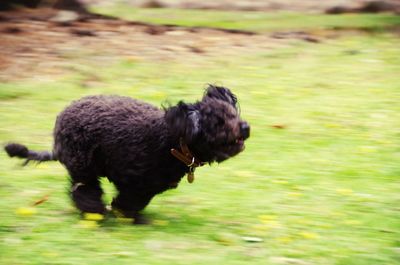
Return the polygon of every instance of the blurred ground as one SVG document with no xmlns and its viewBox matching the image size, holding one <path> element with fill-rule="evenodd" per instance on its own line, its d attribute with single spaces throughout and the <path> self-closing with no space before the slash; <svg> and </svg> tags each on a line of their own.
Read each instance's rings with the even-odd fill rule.
<svg viewBox="0 0 400 265">
<path fill-rule="evenodd" d="M 174 15 L 169 12 L 165 14 L 144 14 L 145 18 L 139 15 L 138 19 L 144 21 L 152 17 L 161 19 L 165 17 L 163 25 L 155 25 L 98 17 L 79 19 L 74 13 L 60 12 L 46 8 L 34 9 L 22 9 L 9 12 L 0 13 L 0 44 L 2 48 L 0 52 L 0 79 L 15 79 L 34 74 L 55 74 L 68 68 L 68 60 L 64 60 L 70 52 L 78 49 L 82 53 L 89 53 L 94 50 L 103 54 L 96 59 L 106 61 L 119 56 L 124 57 L 155 59 L 178 59 L 190 55 L 210 55 L 215 54 L 229 56 L 251 49 L 263 49 L 283 45 L 282 39 L 297 38 L 312 42 L 319 42 L 321 38 L 327 38 L 337 37 L 339 33 L 331 30 L 337 25 L 336 29 L 359 30 L 364 28 L 350 27 L 341 28 L 339 23 L 334 23 L 323 32 L 284 29 L 269 30 L 269 34 L 258 34 L 250 30 L 239 30 L 232 27 L 213 28 L 207 27 L 190 27 L 167 26 L 174 23 Z M 279 1 L 275 0 L 267 1 L 200 1 L 163 0 L 157 2 L 167 7 L 213 9 L 273 11 L 273 10 L 310 11 L 320 12 L 329 8 L 342 5 L 355 7 L 369 1 L 363 0 L 345 1 L 341 0 L 319 1 L 312 0 L 300 1 Z M 141 6 L 155 1 L 116 1 L 89 0 L 81 2 L 95 6 L 101 11 L 106 13 L 110 6 L 114 6 L 119 3 L 126 3 L 133 6 Z M 123 10 L 114 10 L 119 13 L 123 16 Z M 131 17 L 129 21 L 135 21 L 135 17 Z M 388 4 L 398 2 L 389 0 Z M 28 37 L 29 42 L 25 41 Z"/>
<path fill-rule="evenodd" d="M 78 50 L 81 55 L 97 54 L 92 58 L 106 64 L 122 58 L 132 59 L 139 58 L 149 60 L 181 60 L 189 56 L 232 56 L 251 50 L 256 51 L 285 45 L 285 40 L 298 39 L 310 42 L 319 42 L 324 39 L 334 38 L 356 31 L 360 33 L 376 29 L 376 25 L 396 33 L 400 25 L 391 22 L 374 24 L 377 19 L 373 17 L 365 17 L 364 20 L 371 19 L 371 25 L 365 24 L 363 20 L 353 22 L 355 17 L 348 17 L 348 23 L 342 22 L 340 17 L 326 18 L 327 23 L 318 27 L 314 27 L 313 20 L 304 16 L 289 18 L 282 22 L 271 16 L 272 24 L 266 24 L 259 15 L 244 14 L 242 20 L 251 22 L 259 20 L 258 30 L 246 29 L 236 29 L 232 19 L 236 14 L 232 14 L 226 18 L 222 17 L 220 21 L 215 21 L 210 15 L 210 22 L 201 26 L 207 20 L 198 12 L 194 14 L 194 24 L 199 23 L 200 26 L 180 24 L 179 17 L 183 15 L 169 10 L 153 13 L 143 12 L 143 14 L 127 13 L 128 20 L 109 18 L 95 15 L 81 19 L 77 14 L 67 11 L 58 11 L 47 8 L 38 9 L 23 9 L 0 13 L 0 44 L 2 48 L 0 52 L 0 79 L 11 80 L 34 75 L 43 79 L 46 75 L 55 75 L 64 71 L 68 71 L 69 57 Z M 98 10 L 106 13 L 110 11 L 125 16 L 124 8 L 115 10 L 101 4 Z M 215 23 L 228 21 L 228 24 L 220 27 L 209 26 Z M 152 17 L 162 25 L 148 24 L 153 22 Z M 146 22 L 139 22 L 134 19 L 142 20 Z M 201 20 L 196 22 L 197 16 Z"/>
<path fill-rule="evenodd" d="M 371 0 L 326 0 L 322 1 L 318 0 L 305 0 L 301 1 L 285 0 L 242 0 L 238 1 L 224 0 L 205 0 L 201 1 L 185 0 L 158 0 L 154 1 L 144 0 L 127 0 L 123 2 L 136 6 L 158 6 L 177 8 L 213 9 L 228 10 L 240 10 L 263 11 L 277 11 L 284 10 L 289 11 L 312 12 L 323 12 L 328 9 L 337 6 L 356 7 L 364 5 L 366 3 L 371 2 Z M 388 0 L 384 2 L 394 4 L 399 4 L 397 0 Z M 95 3 L 106 3 L 106 1 L 94 0 Z"/>
<path fill-rule="evenodd" d="M 275 41 L 264 35 L 256 35 L 250 32 L 218 29 L 190 28 L 174 26 L 150 25 L 114 19 L 96 18 L 66 22 L 58 22 L 51 19 L 58 12 L 50 9 L 41 9 L 37 10 L 25 10 L 9 12 L 0 16 L 3 21 L 0 25 L 1 43 L 2 48 L 0 52 L 0 79 L 13 79 L 47 73 L 53 75 L 68 68 L 68 54 L 72 52 L 89 53 L 95 51 L 97 60 L 113 62 L 121 58 L 132 59 L 138 58 L 149 60 L 181 60 L 188 56 L 197 56 L 205 54 L 209 56 L 216 53 L 220 55 L 231 56 L 249 49 L 255 49 L 266 48 L 279 45 L 279 41 Z M 31 41 L 23 41 L 27 39 Z"/>
</svg>

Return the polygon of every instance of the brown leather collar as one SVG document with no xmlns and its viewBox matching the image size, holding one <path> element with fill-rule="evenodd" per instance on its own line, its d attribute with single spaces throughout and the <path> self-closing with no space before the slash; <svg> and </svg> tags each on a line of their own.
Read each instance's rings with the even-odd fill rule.
<svg viewBox="0 0 400 265">
<path fill-rule="evenodd" d="M 194 156 L 189 149 L 189 148 L 186 143 L 185 144 L 182 138 L 180 140 L 180 147 L 181 151 L 178 150 L 173 148 L 171 150 L 171 154 L 186 165 L 187 167 L 188 165 L 189 170 L 187 178 L 188 178 L 188 182 L 191 183 L 194 181 L 194 174 L 195 168 L 199 167 L 204 165 L 205 163 L 201 161 Z"/>
</svg>

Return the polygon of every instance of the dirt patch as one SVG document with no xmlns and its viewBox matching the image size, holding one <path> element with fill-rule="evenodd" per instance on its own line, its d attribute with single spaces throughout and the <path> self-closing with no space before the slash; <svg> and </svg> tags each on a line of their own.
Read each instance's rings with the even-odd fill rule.
<svg viewBox="0 0 400 265">
<path fill-rule="evenodd" d="M 246 31 L 196 27 L 182 27 L 174 25 L 155 25 L 138 22 L 127 21 L 98 15 L 78 15 L 69 11 L 61 11 L 41 8 L 43 9 L 27 9 L 0 13 L 0 81 L 17 80 L 23 78 L 44 78 L 67 74 L 77 65 L 96 67 L 106 67 L 121 60 L 134 61 L 184 61 L 191 62 L 201 59 L 214 57 L 241 56 L 250 52 L 264 51 L 288 45 L 294 39 L 317 44 L 325 39 L 340 36 L 337 31 L 290 31 L 262 34 Z"/>
<path fill-rule="evenodd" d="M 94 64 L 100 67 L 104 67 L 122 59 L 151 61 L 164 60 L 185 60 L 202 56 L 234 56 L 258 49 L 263 50 L 285 45 L 283 38 L 275 38 L 268 35 L 260 35 L 244 31 L 214 29 L 208 28 L 187 28 L 171 25 L 165 25 L 157 26 L 144 23 L 127 21 L 99 16 L 86 16 L 77 18 L 70 14 L 60 16 L 59 12 L 51 9 L 36 9 L 0 13 L 0 67 L 0 80 L 13 80 L 26 77 L 63 74 L 67 73 L 73 63 Z"/>
</svg>

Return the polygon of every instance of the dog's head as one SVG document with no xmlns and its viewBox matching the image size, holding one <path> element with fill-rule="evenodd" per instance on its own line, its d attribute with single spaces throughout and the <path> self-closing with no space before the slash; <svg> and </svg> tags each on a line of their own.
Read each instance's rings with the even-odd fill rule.
<svg viewBox="0 0 400 265">
<path fill-rule="evenodd" d="M 225 160 L 241 152 L 244 148 L 244 141 L 250 136 L 250 128 L 249 124 L 241 119 L 238 112 L 236 96 L 227 88 L 209 85 L 201 101 L 191 104 L 187 104 L 181 101 L 175 106 L 166 109 L 166 121 L 172 134 L 184 140 L 190 147 L 196 157 L 206 162 L 211 162 L 215 161 L 220 162 Z"/>
</svg>

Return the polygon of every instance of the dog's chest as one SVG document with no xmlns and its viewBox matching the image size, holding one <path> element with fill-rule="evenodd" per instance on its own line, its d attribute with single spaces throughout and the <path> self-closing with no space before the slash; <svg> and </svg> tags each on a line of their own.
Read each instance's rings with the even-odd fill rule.
<svg viewBox="0 0 400 265">
<path fill-rule="evenodd" d="M 187 168 L 185 165 L 178 162 L 173 159 L 171 159 L 159 168 L 157 173 L 158 177 L 156 182 L 160 183 L 163 187 L 165 189 L 167 189 L 176 188 L 181 180 L 185 175 L 187 172 Z"/>
</svg>

